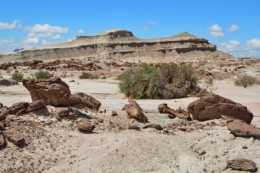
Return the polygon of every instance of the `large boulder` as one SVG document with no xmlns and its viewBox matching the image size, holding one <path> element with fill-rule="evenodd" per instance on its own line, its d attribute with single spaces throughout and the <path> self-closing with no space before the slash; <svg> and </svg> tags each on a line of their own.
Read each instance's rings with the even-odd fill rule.
<svg viewBox="0 0 260 173">
<path fill-rule="evenodd" d="M 92 97 L 86 94 L 82 93 L 77 93 L 72 95 L 70 91 L 69 86 L 58 77 L 54 77 L 52 78 L 47 79 L 31 80 L 22 80 L 23 84 L 27 89 L 30 92 L 32 100 L 35 101 L 41 99 L 48 105 L 63 107 L 71 106 L 80 107 L 89 107 L 87 108 L 98 110 L 101 104 L 99 101 Z"/>
<path fill-rule="evenodd" d="M 233 121 L 229 121 L 227 124 L 228 129 L 235 135 L 241 137 L 260 137 L 260 132 L 258 128 L 252 125 L 250 125 L 242 121 L 231 120 Z"/>
<path fill-rule="evenodd" d="M 15 103 L 9 108 L 8 113 L 13 114 L 20 115 L 30 112 L 34 110 L 40 109 L 45 107 L 45 104 L 43 100 L 36 100 L 31 103 L 25 102 L 21 102 Z"/>
<path fill-rule="evenodd" d="M 29 80 L 23 80 L 22 82 L 26 89 L 30 92 L 32 100 L 34 101 L 42 99 L 47 104 L 55 106 L 70 106 L 69 97 L 71 94 L 69 87 L 69 86 L 58 77 L 54 77 L 52 78 L 47 79 Z"/>
<path fill-rule="evenodd" d="M 145 115 L 142 109 L 136 101 L 132 99 L 130 99 L 128 100 L 129 104 L 126 104 L 123 109 L 124 110 L 127 112 L 130 118 L 134 118 L 140 121 L 144 122 L 148 122 L 148 118 Z"/>
<path fill-rule="evenodd" d="M 253 118 L 253 114 L 244 106 L 229 99 L 214 94 L 212 95 L 203 97 L 189 104 L 187 108 L 188 112 L 193 115 L 192 116 L 194 120 L 204 121 L 207 120 L 218 119 L 222 116 L 220 115 L 225 115 L 233 118 L 242 120 L 249 124 L 250 124 Z"/>
<path fill-rule="evenodd" d="M 69 98 L 70 104 L 71 106 L 80 107 L 87 107 L 91 109 L 98 110 L 101 105 L 101 103 L 97 100 L 94 98 L 93 97 L 81 92 L 77 92 L 79 93 L 72 94 Z"/>
</svg>

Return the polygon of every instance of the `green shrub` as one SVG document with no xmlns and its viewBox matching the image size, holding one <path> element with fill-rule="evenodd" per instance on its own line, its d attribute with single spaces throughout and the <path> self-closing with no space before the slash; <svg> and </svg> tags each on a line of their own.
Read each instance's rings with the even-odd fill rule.
<svg viewBox="0 0 260 173">
<path fill-rule="evenodd" d="M 247 88 L 249 86 L 251 86 L 255 84 L 260 84 L 260 80 L 259 80 L 256 78 L 251 76 L 245 75 L 241 75 L 243 76 L 239 76 L 234 82 L 235 85 L 238 86 L 244 86 L 242 87 Z"/>
<path fill-rule="evenodd" d="M 192 67 L 184 65 L 179 65 L 172 63 L 166 64 L 159 67 L 150 66 L 147 64 L 142 64 L 136 68 L 130 69 L 126 71 L 122 74 L 117 77 L 120 81 L 119 86 L 121 92 L 125 93 L 126 96 L 131 96 L 138 99 L 147 99 L 145 98 L 154 99 L 159 99 L 164 98 L 162 99 L 180 98 L 185 97 L 189 94 L 193 92 L 196 87 L 197 89 L 197 82 L 198 80 Z"/>
<path fill-rule="evenodd" d="M 82 74 L 78 77 L 81 79 L 98 79 L 99 77 L 99 75 L 94 75 L 88 72 L 82 72 Z"/>
<path fill-rule="evenodd" d="M 22 81 L 23 77 L 23 74 L 19 72 L 14 72 L 16 73 L 13 73 L 11 78 L 14 80 L 16 80 L 18 82 Z"/>
<path fill-rule="evenodd" d="M 36 78 L 37 79 L 46 79 L 52 77 L 52 73 L 51 75 L 48 71 L 39 70 L 41 71 L 36 72 L 34 75 Z"/>
</svg>

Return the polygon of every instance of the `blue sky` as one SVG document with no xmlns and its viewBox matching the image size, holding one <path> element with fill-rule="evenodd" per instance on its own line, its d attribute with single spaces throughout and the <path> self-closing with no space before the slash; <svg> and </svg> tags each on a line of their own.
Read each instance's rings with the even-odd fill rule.
<svg viewBox="0 0 260 173">
<path fill-rule="evenodd" d="M 232 54 L 237 57 L 256 57 L 260 58 L 260 0 L 254 0 L 247 1 L 243 0 L 153 0 L 72 0 L 68 1 L 60 0 L 1 0 L 0 5 L 0 52 L 12 51 L 16 48 L 31 48 L 53 43 L 62 42 L 74 39 L 78 35 L 95 35 L 102 31 L 117 28 L 129 30 L 138 38 L 155 38 L 172 36 L 182 32 L 188 32 L 196 36 L 208 39 L 210 43 L 216 44 L 218 49 Z"/>
</svg>

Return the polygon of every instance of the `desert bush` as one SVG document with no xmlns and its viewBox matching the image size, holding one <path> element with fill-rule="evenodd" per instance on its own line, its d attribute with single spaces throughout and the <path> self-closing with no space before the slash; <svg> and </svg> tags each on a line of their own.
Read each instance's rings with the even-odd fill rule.
<svg viewBox="0 0 260 173">
<path fill-rule="evenodd" d="M 39 70 L 41 71 L 36 72 L 34 75 L 36 78 L 37 79 L 46 79 L 52 77 L 52 73 L 51 75 L 48 71 Z"/>
<path fill-rule="evenodd" d="M 255 84 L 260 84 L 260 80 L 252 76 L 246 75 L 241 75 L 243 76 L 239 76 L 234 82 L 235 85 L 238 86 L 244 86 L 242 87 L 247 88 L 249 86 L 251 86 Z"/>
<path fill-rule="evenodd" d="M 82 72 L 82 74 L 78 77 L 81 79 L 98 79 L 99 77 L 99 75 L 94 75 L 88 72 Z"/>
<path fill-rule="evenodd" d="M 22 81 L 23 77 L 23 74 L 20 72 L 17 72 L 13 73 L 11 78 L 14 80 L 16 80 L 18 82 Z"/>
<path fill-rule="evenodd" d="M 142 99 L 148 98 L 153 99 L 162 99 L 180 98 L 185 97 L 189 94 L 193 92 L 197 86 L 197 82 L 198 80 L 192 67 L 184 65 L 179 65 L 172 63 L 163 65 L 159 67 L 155 67 L 144 63 L 139 66 L 132 69 L 127 70 L 122 74 L 117 77 L 120 81 L 119 86 L 121 92 L 125 93 L 126 96 L 132 96 L 133 98 Z"/>
</svg>

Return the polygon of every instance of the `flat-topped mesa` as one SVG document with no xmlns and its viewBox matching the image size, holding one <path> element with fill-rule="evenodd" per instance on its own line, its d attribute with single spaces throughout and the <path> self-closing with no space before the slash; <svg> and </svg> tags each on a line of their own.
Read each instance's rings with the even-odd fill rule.
<svg viewBox="0 0 260 173">
<path fill-rule="evenodd" d="M 108 31 L 104 31 L 96 35 L 92 36 L 77 36 L 76 39 L 78 40 L 82 40 L 82 39 L 90 41 L 99 41 L 100 39 L 104 39 L 104 41 L 123 41 L 138 40 L 133 34 L 132 32 L 125 30 L 110 30 Z"/>
<path fill-rule="evenodd" d="M 139 61 L 151 63 L 156 63 L 180 61 L 200 61 L 223 60 L 230 60 L 235 58 L 232 55 L 219 51 L 215 45 L 209 43 L 207 39 L 197 37 L 186 32 L 181 33 L 170 37 L 151 39 L 140 39 L 134 36 L 132 32 L 125 30 L 108 30 L 110 31 L 105 31 L 93 36 L 79 36 L 74 40 L 50 45 L 29 50 L 24 50 L 8 55 L 3 55 L 0 61 L 25 60 L 39 59 L 50 60 L 60 59 L 79 58 L 111 59 L 119 59 L 128 62 L 139 62 Z"/>
</svg>

